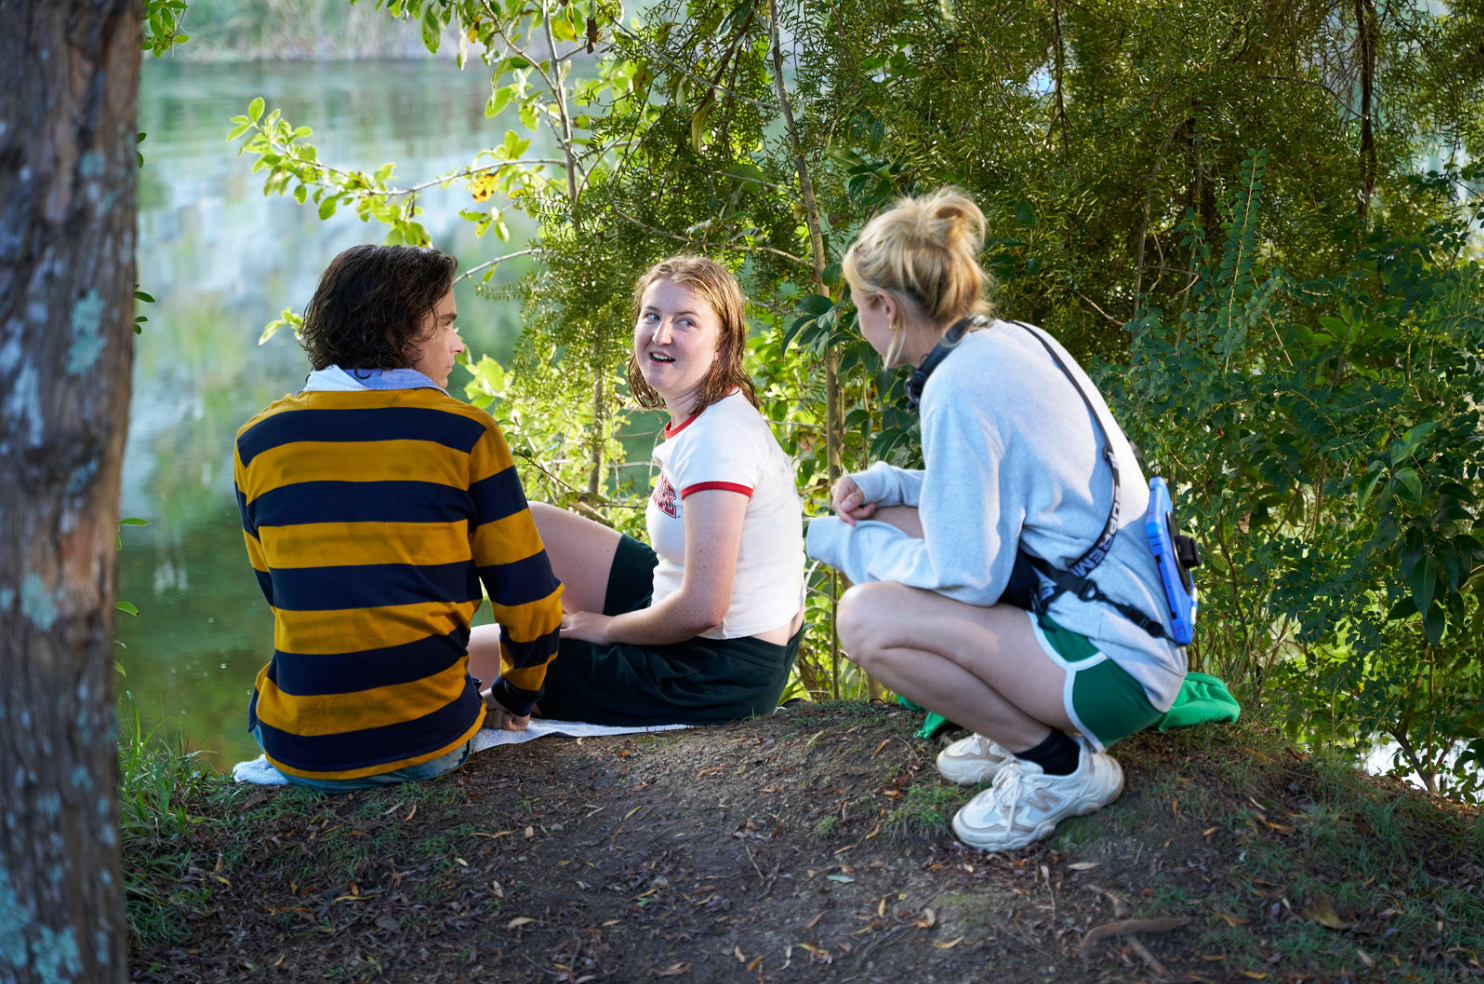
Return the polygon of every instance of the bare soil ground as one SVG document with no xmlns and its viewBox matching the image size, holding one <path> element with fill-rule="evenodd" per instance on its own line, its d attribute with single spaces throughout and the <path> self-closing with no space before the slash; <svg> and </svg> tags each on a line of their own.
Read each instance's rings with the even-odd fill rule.
<svg viewBox="0 0 1484 984">
<path fill-rule="evenodd" d="M 919 717 L 893 707 L 809 705 L 754 722 L 653 736 L 541 740 L 480 753 L 458 774 L 430 783 L 327 799 L 290 789 L 221 789 L 187 808 L 202 818 L 171 875 L 170 858 L 125 859 L 147 872 L 131 899 L 135 920 L 155 927 L 134 942 L 134 978 L 142 981 L 689 982 L 883 981 L 898 984 L 1018 981 L 1472 979 L 1480 977 L 1481 861 L 1458 839 L 1470 816 L 1438 819 L 1436 838 L 1409 826 L 1405 843 L 1376 846 L 1372 870 L 1357 871 L 1340 846 L 1387 834 L 1370 815 L 1333 806 L 1312 766 L 1294 754 L 1239 747 L 1214 727 L 1183 734 L 1137 736 L 1117 748 L 1128 782 L 1122 800 L 1097 814 L 1065 823 L 1051 841 L 1013 854 L 985 854 L 956 843 L 945 823 L 971 792 L 941 782 L 932 762 L 940 745 L 912 737 Z M 1416 865 L 1442 894 L 1428 900 L 1406 895 L 1417 876 Z M 1414 795 L 1398 789 L 1377 789 L 1380 802 Z"/>
</svg>

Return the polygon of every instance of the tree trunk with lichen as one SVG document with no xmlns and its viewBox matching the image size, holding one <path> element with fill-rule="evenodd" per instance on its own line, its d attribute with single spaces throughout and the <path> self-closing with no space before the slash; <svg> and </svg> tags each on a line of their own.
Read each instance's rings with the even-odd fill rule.
<svg viewBox="0 0 1484 984">
<path fill-rule="evenodd" d="M 5 982 L 126 981 L 126 923 L 119 860 L 113 626 L 119 478 L 128 412 L 133 345 L 137 94 L 142 44 L 142 4 L 135 0 L 0 0 L 0 284 L 0 456 L 7 474 L 0 495 L 0 802 L 0 975 Z"/>
</svg>

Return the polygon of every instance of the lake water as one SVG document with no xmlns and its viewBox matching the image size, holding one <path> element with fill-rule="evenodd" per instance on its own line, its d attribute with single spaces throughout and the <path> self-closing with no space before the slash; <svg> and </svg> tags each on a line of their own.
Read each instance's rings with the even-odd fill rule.
<svg viewBox="0 0 1484 984">
<path fill-rule="evenodd" d="M 231 445 L 236 429 L 263 406 L 301 386 L 308 364 L 288 331 L 259 346 L 261 329 L 286 305 L 302 311 L 324 266 L 343 247 L 384 240 L 385 228 L 360 222 L 348 209 L 321 223 L 314 207 L 262 193 L 262 175 L 224 139 L 233 117 L 257 95 L 295 124 L 311 125 L 322 162 L 370 170 L 391 160 L 406 185 L 464 166 L 517 121 L 484 118 L 489 78 L 475 66 L 461 73 L 448 61 L 208 65 L 145 60 L 138 128 L 147 134 L 139 193 L 138 278 L 157 303 L 140 305 L 149 320 L 138 338 L 130 426 L 123 470 L 122 516 L 148 519 L 149 526 L 123 528 L 118 597 L 139 607 L 137 618 L 119 612 L 120 713 L 128 723 L 132 711 L 124 692 L 132 692 L 143 727 L 182 736 L 219 768 L 258 753 L 245 728 L 247 696 L 257 672 L 271 654 L 272 619 L 246 558 L 233 490 Z M 464 269 L 517 247 L 488 236 L 479 240 L 457 211 L 474 205 L 466 193 L 452 189 L 423 196 L 424 222 L 437 246 L 457 256 Z M 478 297 L 466 282 L 457 289 L 461 329 L 471 352 L 506 357 L 519 337 L 519 310 Z M 518 262 L 502 268 L 496 284 L 522 272 Z M 459 367 L 451 380 L 456 396 L 469 375 Z"/>
</svg>

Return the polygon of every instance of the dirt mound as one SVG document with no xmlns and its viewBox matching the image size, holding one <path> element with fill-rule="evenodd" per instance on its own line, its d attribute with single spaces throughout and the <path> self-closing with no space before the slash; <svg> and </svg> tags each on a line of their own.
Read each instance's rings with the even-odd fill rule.
<svg viewBox="0 0 1484 984">
<path fill-rule="evenodd" d="M 952 813 L 972 792 L 941 782 L 932 763 L 939 745 L 911 737 L 918 717 L 893 708 L 846 704 L 805 707 L 744 724 L 628 738 L 546 739 L 480 753 L 460 773 L 434 782 L 328 799 L 292 789 L 223 790 L 208 804 L 187 864 L 169 884 L 146 878 L 130 905 L 137 925 L 152 912 L 158 917 L 132 953 L 136 979 L 153 981 L 302 980 L 640 982 L 821 980 L 909 982 L 1329 979 L 1382 973 L 1383 935 L 1398 917 L 1383 914 L 1378 872 L 1328 871 L 1312 769 L 1249 749 L 1243 756 L 1270 767 L 1236 774 L 1221 763 L 1233 750 L 1210 736 L 1139 736 L 1118 747 L 1128 780 L 1124 798 L 1099 814 L 1067 822 L 1050 842 L 1023 852 L 990 855 L 962 847 L 945 830 Z M 1449 954 L 1442 918 L 1427 973 L 1468 978 L 1479 965 L 1462 939 Z M 1447 870 L 1462 892 L 1477 895 L 1481 871 L 1455 859 Z M 1379 901 L 1368 909 L 1349 903 L 1358 891 Z"/>
</svg>

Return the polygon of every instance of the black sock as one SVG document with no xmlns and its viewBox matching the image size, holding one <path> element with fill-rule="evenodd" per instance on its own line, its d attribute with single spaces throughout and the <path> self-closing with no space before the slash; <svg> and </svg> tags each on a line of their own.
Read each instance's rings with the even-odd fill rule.
<svg viewBox="0 0 1484 984">
<path fill-rule="evenodd" d="M 1040 743 L 1027 751 L 1013 753 L 1016 758 L 1032 762 L 1040 766 L 1046 775 L 1068 775 L 1076 770 L 1080 757 L 1080 749 L 1079 744 L 1061 730 L 1052 727 L 1050 734 Z"/>
</svg>

